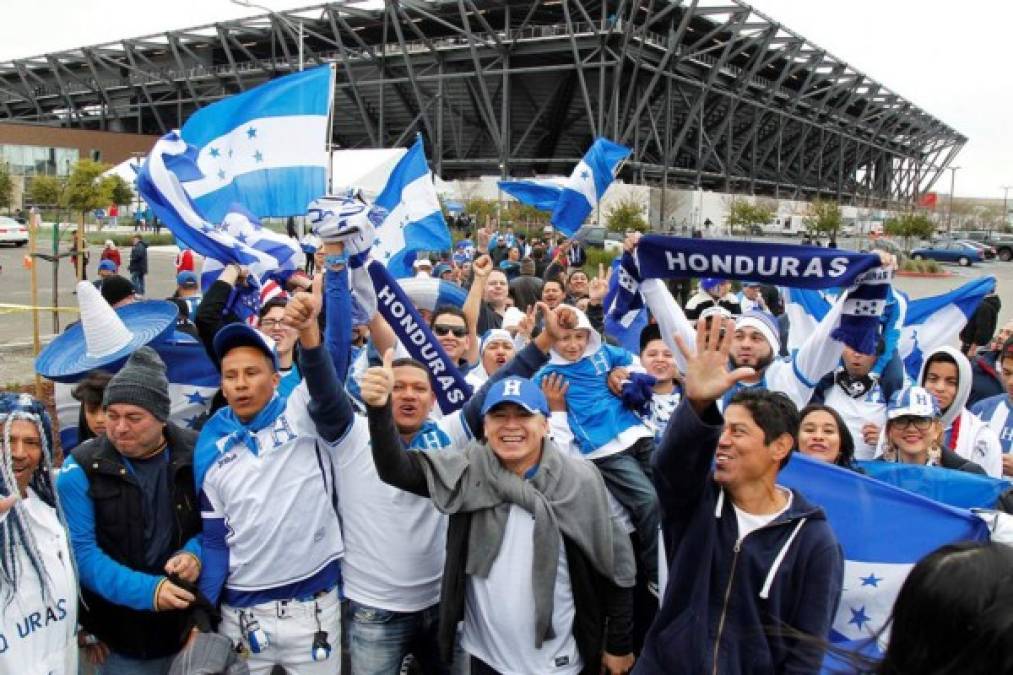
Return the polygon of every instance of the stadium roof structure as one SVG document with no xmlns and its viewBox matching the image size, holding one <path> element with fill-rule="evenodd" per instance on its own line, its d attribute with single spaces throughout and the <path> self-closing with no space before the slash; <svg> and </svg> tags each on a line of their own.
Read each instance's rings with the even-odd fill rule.
<svg viewBox="0 0 1013 675">
<path fill-rule="evenodd" d="M 417 131 L 423 134 L 434 169 L 446 179 L 491 174 L 515 176 L 568 173 L 596 136 L 606 136 L 634 148 L 622 176 L 631 182 L 800 198 L 825 197 L 853 203 L 911 202 L 929 189 L 967 141 L 963 135 L 835 56 L 739 0 L 389 0 L 383 4 L 354 2 L 332 3 L 162 33 L 0 63 L 0 120 L 159 134 L 180 125 L 194 109 L 298 68 L 300 48 L 307 66 L 336 63 L 336 96 L 332 143 L 341 148 L 388 147 L 408 144 Z"/>
</svg>

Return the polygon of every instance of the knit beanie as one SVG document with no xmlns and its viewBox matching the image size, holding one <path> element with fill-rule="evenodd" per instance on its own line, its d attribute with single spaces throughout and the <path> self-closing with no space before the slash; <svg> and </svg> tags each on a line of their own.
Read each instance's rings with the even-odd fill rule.
<svg viewBox="0 0 1013 675">
<path fill-rule="evenodd" d="M 168 392 L 168 383 L 165 365 L 159 356 L 152 348 L 145 346 L 134 352 L 120 371 L 113 376 L 106 387 L 103 399 L 103 408 L 118 403 L 128 403 L 144 408 L 160 421 L 165 421 L 169 418 L 171 404 Z"/>
<path fill-rule="evenodd" d="M 100 291 L 102 296 L 110 306 L 114 306 L 122 300 L 135 294 L 136 290 L 131 281 L 119 275 L 112 275 L 103 281 Z"/>
<path fill-rule="evenodd" d="M 777 321 L 770 313 L 760 310 L 751 310 L 742 314 L 736 321 L 736 329 L 748 327 L 753 328 L 760 332 L 766 339 L 770 345 L 772 350 L 775 355 L 780 351 L 780 336 Z"/>
</svg>

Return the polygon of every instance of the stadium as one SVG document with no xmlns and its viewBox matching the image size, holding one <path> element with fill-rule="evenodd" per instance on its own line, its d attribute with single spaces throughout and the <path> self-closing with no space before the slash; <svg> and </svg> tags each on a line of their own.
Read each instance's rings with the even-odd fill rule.
<svg viewBox="0 0 1013 675">
<path fill-rule="evenodd" d="M 843 204 L 890 206 L 913 202 L 930 189 L 967 140 L 962 134 L 835 56 L 744 3 L 730 1 L 402 0 L 384 3 L 332 3 L 162 33 L 0 63 L 0 121 L 141 134 L 160 134 L 179 126 L 196 108 L 299 68 L 335 62 L 337 76 L 332 141 L 335 148 L 379 148 L 405 145 L 420 131 L 435 171 L 446 180 L 494 175 L 519 177 L 568 173 L 596 136 L 607 136 L 634 149 L 620 176 L 627 183 L 769 196 L 787 199 L 831 198 Z"/>
</svg>

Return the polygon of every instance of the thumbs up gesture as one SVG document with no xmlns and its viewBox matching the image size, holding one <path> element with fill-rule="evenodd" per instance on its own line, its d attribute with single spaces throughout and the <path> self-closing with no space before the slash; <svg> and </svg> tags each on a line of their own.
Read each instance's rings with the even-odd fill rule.
<svg viewBox="0 0 1013 675">
<path fill-rule="evenodd" d="M 383 365 L 379 367 L 370 367 L 364 374 L 360 386 L 360 392 L 363 400 L 369 407 L 380 407 L 385 406 L 393 389 L 394 377 L 392 366 L 394 358 L 394 348 L 388 348 L 383 357 Z"/>
<path fill-rule="evenodd" d="M 300 292 L 295 294 L 286 306 L 284 320 L 287 325 L 298 331 L 305 347 L 305 339 L 311 334 L 319 334 L 319 327 L 317 323 L 317 319 L 323 305 L 322 291 L 323 287 L 323 273 L 318 273 L 314 276 L 310 292 Z"/>
</svg>

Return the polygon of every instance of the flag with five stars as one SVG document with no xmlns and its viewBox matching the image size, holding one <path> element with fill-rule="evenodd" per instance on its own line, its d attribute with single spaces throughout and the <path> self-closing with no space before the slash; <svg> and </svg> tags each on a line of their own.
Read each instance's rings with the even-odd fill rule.
<svg viewBox="0 0 1013 675">
<path fill-rule="evenodd" d="M 614 179 L 619 166 L 631 153 L 631 149 L 604 138 L 598 138 L 575 168 L 561 191 L 552 214 L 551 221 L 554 227 L 568 236 L 574 235 L 594 209 Z"/>
<path fill-rule="evenodd" d="M 388 214 L 381 225 L 376 228 L 376 238 L 373 243 L 371 256 L 385 265 L 393 277 L 401 278 L 413 275 L 411 267 L 417 251 L 443 251 L 451 248 L 452 240 L 440 206 L 433 179 L 425 154 L 423 140 L 420 135 L 409 150 L 395 166 L 384 188 L 374 201 L 375 205 L 387 210 Z"/>
<path fill-rule="evenodd" d="M 197 148 L 197 165 L 203 178 L 185 184 L 186 191 L 209 220 L 220 223 L 232 203 L 241 203 L 257 217 L 303 215 L 308 203 L 326 192 L 328 127 L 333 98 L 334 73 L 331 66 L 326 65 L 278 78 L 200 109 L 190 116 L 181 129 L 182 140 Z"/>
<path fill-rule="evenodd" d="M 888 619 L 895 599 L 906 576 L 917 561 L 940 546 L 957 541 L 989 539 L 986 523 L 968 511 L 951 507 L 857 473 L 796 454 L 778 477 L 778 483 L 798 490 L 814 503 L 822 506 L 844 552 L 845 570 L 842 596 L 830 636 L 833 642 L 854 641 L 872 636 Z"/>
</svg>

